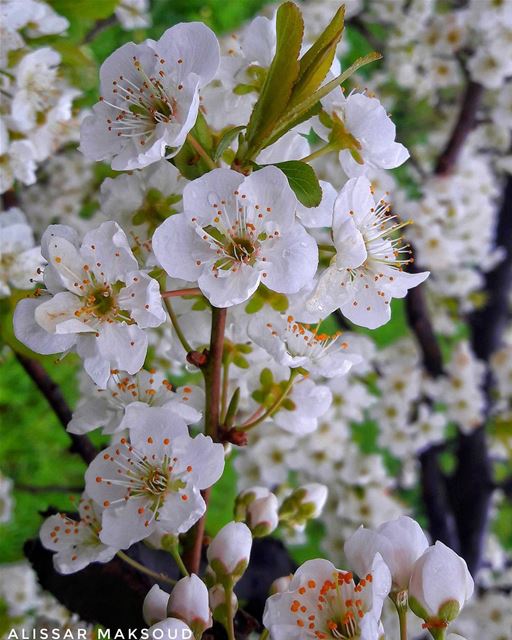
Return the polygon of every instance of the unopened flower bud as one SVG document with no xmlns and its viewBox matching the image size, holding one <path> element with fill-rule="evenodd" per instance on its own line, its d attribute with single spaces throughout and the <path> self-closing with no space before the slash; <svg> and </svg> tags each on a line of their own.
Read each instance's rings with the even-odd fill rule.
<svg viewBox="0 0 512 640">
<path fill-rule="evenodd" d="M 305 525 L 308 520 L 318 517 L 321 513 L 327 499 L 328 491 L 326 486 L 319 483 L 312 483 L 302 486 L 293 491 L 283 502 L 279 511 L 280 518 L 288 525 L 294 527 L 299 527 Z"/>
<path fill-rule="evenodd" d="M 434 546 L 429 547 L 417 561 L 414 566 L 409 585 L 409 598 L 410 606 L 414 613 L 425 620 L 427 627 L 444 626 L 456 618 L 467 600 L 471 597 L 474 589 L 474 582 L 469 572 L 465 561 L 452 550 L 441 542 L 437 541 Z"/>
<path fill-rule="evenodd" d="M 221 529 L 209 545 L 207 552 L 207 557 L 211 568 L 215 573 L 218 581 L 221 582 L 228 578 L 234 582 L 242 576 L 248 564 L 252 545 L 252 535 L 250 530 L 244 523 L 238 522 L 230 522 Z"/>
<path fill-rule="evenodd" d="M 396 593 L 407 591 L 414 564 L 429 546 L 426 536 L 418 523 L 407 516 L 401 516 L 396 519 L 383 524 L 375 531 L 361 527 L 345 542 L 345 554 L 351 566 L 359 576 L 365 575 L 368 571 L 374 556 L 377 552 L 382 556 L 392 575 L 392 591 Z"/>
<path fill-rule="evenodd" d="M 290 574 L 291 575 L 281 577 L 274 580 L 270 588 L 270 594 L 272 595 L 284 592 L 288 590 L 291 581 L 294 575 Z"/>
<path fill-rule="evenodd" d="M 259 498 L 251 502 L 247 510 L 247 523 L 254 537 L 262 537 L 268 535 L 277 528 L 279 521 L 278 511 L 279 507 L 277 498 L 273 493 L 269 493 L 266 497 Z"/>
<path fill-rule="evenodd" d="M 167 618 L 167 605 L 169 598 L 169 594 L 165 591 L 155 584 L 146 595 L 143 604 L 143 617 L 146 623 L 150 626 L 155 624 Z"/>
<path fill-rule="evenodd" d="M 181 640 L 190 640 L 194 637 L 192 631 L 186 623 L 179 619 L 173 618 L 166 618 L 166 619 L 152 626 L 148 630 L 148 638 L 151 640 L 161 640 L 165 638 L 178 638 Z"/>
<path fill-rule="evenodd" d="M 200 638 L 205 630 L 211 626 L 212 622 L 211 613 L 209 607 L 209 599 L 207 587 L 197 575 L 193 574 L 179 580 L 174 587 L 170 595 L 167 606 L 167 616 L 179 619 L 187 623 L 189 627 L 193 630 L 194 636 Z"/>
<path fill-rule="evenodd" d="M 240 521 L 244 521 L 247 517 L 248 506 L 258 499 L 267 497 L 271 492 L 265 487 L 255 486 L 244 490 L 237 497 L 235 503 L 235 520 Z"/>
</svg>

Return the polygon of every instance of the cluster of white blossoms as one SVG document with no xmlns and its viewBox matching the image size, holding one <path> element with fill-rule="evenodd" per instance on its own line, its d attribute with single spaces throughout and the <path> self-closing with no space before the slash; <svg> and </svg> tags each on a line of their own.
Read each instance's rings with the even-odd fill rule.
<svg viewBox="0 0 512 640">
<path fill-rule="evenodd" d="M 427 282 L 430 304 L 440 312 L 433 315 L 436 330 L 443 334 L 451 335 L 457 331 L 457 316 L 479 307 L 482 303 L 479 293 L 483 286 L 485 273 L 493 268 L 504 256 L 495 247 L 495 233 L 499 186 L 487 156 L 480 152 L 476 139 L 470 139 L 455 171 L 448 177 L 433 176 L 424 183 L 422 199 L 411 201 L 403 191 L 397 195 L 397 206 L 407 210 L 413 223 L 408 229 L 407 236 L 411 241 L 414 248 L 417 262 L 430 270 L 431 276 Z"/>
<path fill-rule="evenodd" d="M 80 637 L 86 640 L 94 640 L 95 636 L 93 626 L 80 620 L 77 615 L 70 612 L 64 607 L 47 591 L 43 591 L 38 583 L 37 575 L 27 561 L 0 565 L 0 603 L 2 607 L 2 623 L 9 632 L 13 631 L 17 637 L 43 637 L 43 630 L 49 638 L 52 632 L 62 637 Z"/>
<path fill-rule="evenodd" d="M 394 80 L 401 87 L 431 101 L 435 100 L 437 92 L 458 85 L 463 78 L 465 64 L 468 69 L 471 79 L 492 90 L 499 89 L 512 74 L 511 55 L 512 11 L 508 2 L 483 2 L 475 0 L 459 5 L 447 5 L 442 12 L 437 9 L 441 3 L 425 0 L 418 0 L 408 3 L 403 0 L 393 0 L 368 4 L 368 10 L 363 15 L 368 21 L 386 25 L 390 30 L 386 38 L 386 44 L 389 49 L 388 64 L 393 73 Z M 380 76 L 385 83 L 384 73 Z"/>
<path fill-rule="evenodd" d="M 380 620 L 384 602 L 387 596 L 394 602 L 400 618 L 406 617 L 408 605 L 415 614 L 424 621 L 423 628 L 431 631 L 433 637 L 444 637 L 449 623 L 456 618 L 467 600 L 472 596 L 474 585 L 465 562 L 450 549 L 438 541 L 431 547 L 421 528 L 413 519 L 404 516 L 384 523 L 375 531 L 361 527 L 345 543 L 345 556 L 359 578 L 356 583 L 352 572 L 338 569 L 328 560 L 311 560 L 304 563 L 295 573 L 290 582 L 267 600 L 263 621 L 275 640 L 282 640 L 310 638 L 324 640 L 331 638 L 377 638 L 385 633 Z M 432 578 L 442 573 L 447 577 L 441 582 Z"/>
<path fill-rule="evenodd" d="M 38 237 L 42 236 L 48 225 L 58 223 L 72 225 L 84 233 L 94 225 L 97 217 L 88 218 L 84 216 L 88 209 L 97 210 L 94 201 L 97 197 L 97 186 L 92 166 L 83 156 L 80 152 L 74 149 L 66 149 L 47 159 L 38 172 L 38 179 L 36 183 L 22 190 L 19 195 L 20 205 Z"/>
<path fill-rule="evenodd" d="M 28 186 L 36 182 L 36 167 L 55 152 L 68 138 L 72 116 L 72 102 L 80 93 L 63 79 L 58 71 L 62 56 L 50 46 L 38 46 L 38 39 L 51 35 L 64 33 L 69 25 L 67 19 L 55 13 L 51 6 L 37 0 L 28 0 L 22 4 L 17 0 L 6 0 L 0 9 L 1 23 L 0 67 L 2 100 L 0 110 L 0 192 L 3 193 L 11 188 L 16 180 Z"/>
<path fill-rule="evenodd" d="M 339 60 L 351 52 L 341 35 L 344 17 L 330 1 L 305 3 L 303 14 L 291 2 L 251 21 L 236 34 L 220 38 L 200 22 L 175 24 L 156 39 L 121 45 L 100 66 L 100 101 L 73 121 L 81 121 L 80 152 L 69 148 L 45 162 L 36 185 L 18 191 L 20 206 L 0 213 L 0 295 L 9 297 L 12 289 L 35 289 L 15 306 L 14 336 L 36 354 L 74 355 L 81 372 L 80 397 L 66 430 L 75 437 L 101 430 L 104 446 L 88 466 L 77 514 L 59 513 L 46 518 L 39 533 L 58 573 L 69 574 L 116 557 L 147 573 L 128 553 L 138 542 L 169 552 L 182 575 L 169 594 L 155 585 L 145 598 L 143 615 L 154 636 L 189 632 L 198 640 L 216 620 L 235 640 L 236 585 L 248 567 L 253 539 L 274 534 L 292 545 L 306 542 L 312 519 L 321 533 L 319 545 L 336 563 L 315 558 L 276 582 L 262 620 L 271 640 L 379 640 L 410 624 L 440 640 L 473 633 L 458 614 L 474 590 L 465 561 L 441 542 L 431 545 L 414 519 L 409 494 L 417 490 L 420 454 L 458 429 L 469 435 L 484 421 L 486 369 L 460 337 L 461 314 L 479 307 L 484 275 L 504 257 L 494 248 L 497 203 L 501 185 L 488 150 L 494 134 L 512 131 L 511 92 L 497 90 L 510 74 L 509 62 L 495 52 L 494 38 L 510 49 L 508 8 L 483 11 L 478 1 L 440 16 L 430 2 L 349 2 L 344 15 L 388 26 L 386 70 L 340 89 L 353 70 Z M 73 140 L 70 105 L 77 93 L 61 79 L 58 54 L 48 46 L 34 49 L 38 36 L 65 31 L 67 23 L 45 4 L 29 0 L 34 16 L 22 23 L 14 0 L 4 4 L 7 51 L 2 84 L 7 100 L 2 190 L 34 182 L 36 166 L 65 141 Z M 485 106 L 490 121 L 479 126 L 450 176 L 422 177 L 456 116 L 453 100 L 439 97 L 463 82 L 457 54 L 465 54 L 472 80 L 480 83 L 484 67 L 496 55 Z M 403 312 L 402 298 L 418 285 L 426 286 L 437 332 L 447 336 L 445 373 L 434 381 L 426 375 L 418 345 L 408 335 L 389 344 L 384 326 Z M 391 117 L 404 91 L 439 108 L 446 120 L 425 140 L 412 140 L 413 167 Z M 207 570 L 200 574 L 202 527 L 210 498 L 227 465 L 236 471 L 238 492 L 232 518 L 207 545 Z M 512 409 L 511 348 L 495 352 L 492 362 L 497 399 L 492 412 L 496 425 L 492 443 L 500 460 Z M 124 29 L 144 29 L 150 22 L 146 0 L 121 0 L 115 14 Z M 0 477 L 0 522 L 10 510 L 11 482 Z M 488 578 L 488 571 L 480 578 L 487 587 L 508 587 Z M 390 170 L 399 168 L 404 178 L 399 189 Z M 383 613 L 388 596 L 399 616 Z M 391 76 L 399 89 L 388 92 Z M 377 342 L 371 331 L 384 327 Z"/>
</svg>

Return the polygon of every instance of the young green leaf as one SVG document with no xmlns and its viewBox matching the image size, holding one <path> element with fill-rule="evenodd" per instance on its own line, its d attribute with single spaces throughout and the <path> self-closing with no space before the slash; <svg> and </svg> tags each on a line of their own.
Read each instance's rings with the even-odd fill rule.
<svg viewBox="0 0 512 640">
<path fill-rule="evenodd" d="M 301 102 L 307 97 L 313 94 L 320 86 L 329 71 L 335 56 L 337 47 L 341 39 L 344 28 L 344 18 L 345 8 L 343 5 L 336 13 L 332 20 L 316 41 L 301 58 L 298 78 L 293 90 L 288 107 L 292 107 Z"/>
<path fill-rule="evenodd" d="M 264 148 L 281 137 L 294 126 L 299 122 L 303 121 L 304 114 L 312 110 L 319 101 L 339 86 L 355 73 L 359 68 L 379 59 L 383 56 L 377 52 L 371 52 L 371 53 L 359 58 L 348 68 L 341 74 L 329 82 L 322 86 L 313 94 L 306 98 L 299 104 L 285 113 L 276 125 L 271 135 L 262 143 L 261 148 Z"/>
<path fill-rule="evenodd" d="M 299 72 L 299 66 L 298 57 L 301 49 L 304 26 L 301 12 L 293 2 L 286 2 L 278 8 L 276 19 L 276 52 L 270 67 L 259 98 L 255 105 L 248 124 L 246 137 L 248 148 L 247 158 L 253 157 L 261 147 L 261 142 L 270 135 L 276 123 L 284 114 Z"/>
<path fill-rule="evenodd" d="M 286 176 L 290 186 L 294 192 L 298 200 L 306 207 L 315 207 L 320 204 L 322 197 L 322 190 L 317 177 L 312 167 L 304 162 L 298 161 L 286 161 L 274 165 L 282 171 Z"/>
</svg>

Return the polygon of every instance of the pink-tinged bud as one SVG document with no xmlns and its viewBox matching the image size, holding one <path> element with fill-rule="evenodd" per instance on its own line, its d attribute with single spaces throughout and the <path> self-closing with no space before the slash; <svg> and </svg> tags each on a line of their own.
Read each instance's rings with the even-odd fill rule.
<svg viewBox="0 0 512 640">
<path fill-rule="evenodd" d="M 270 590 L 271 595 L 284 592 L 288 590 L 291 581 L 294 575 L 290 574 L 291 575 L 281 577 L 273 581 Z"/>
<path fill-rule="evenodd" d="M 217 577 L 218 581 L 230 576 L 234 580 L 239 579 L 244 572 L 248 564 L 252 545 L 252 535 L 250 530 L 244 523 L 238 522 L 230 522 L 221 529 L 209 545 L 207 552 L 207 557 L 211 568 Z"/>
<path fill-rule="evenodd" d="M 446 624 L 456 618 L 467 600 L 473 595 L 474 583 L 465 561 L 452 550 L 441 542 L 437 541 L 434 546 L 429 547 L 417 561 L 414 566 L 409 585 L 409 601 L 412 610 L 428 624 Z"/>
<path fill-rule="evenodd" d="M 209 599 L 207 587 L 201 579 L 193 573 L 191 576 L 180 579 L 174 587 L 169 597 L 167 608 L 167 616 L 179 619 L 187 623 L 189 627 L 193 630 L 194 636 L 201 637 L 204 631 L 212 625 L 211 613 L 209 607 Z"/>
<path fill-rule="evenodd" d="M 167 618 L 167 605 L 170 595 L 155 584 L 146 595 L 143 604 L 143 617 L 146 623 L 151 626 Z"/>
<path fill-rule="evenodd" d="M 279 521 L 279 516 L 278 514 L 279 506 L 277 498 L 273 493 L 269 493 L 267 496 L 255 499 L 249 505 L 247 509 L 247 523 L 254 537 L 262 537 L 268 535 L 277 528 Z"/>
<path fill-rule="evenodd" d="M 367 572 L 376 553 L 380 554 L 390 570 L 392 578 L 392 592 L 407 591 L 412 571 L 415 563 L 428 547 L 428 541 L 419 524 L 407 516 L 401 516 L 396 519 L 383 524 L 375 531 L 361 527 L 346 541 L 344 550 L 349 563 L 358 575 L 362 576 Z"/>
</svg>

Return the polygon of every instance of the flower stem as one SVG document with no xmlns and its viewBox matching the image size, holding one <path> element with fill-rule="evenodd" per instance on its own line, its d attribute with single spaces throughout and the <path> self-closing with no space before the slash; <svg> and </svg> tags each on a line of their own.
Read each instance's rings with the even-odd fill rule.
<svg viewBox="0 0 512 640">
<path fill-rule="evenodd" d="M 164 303 L 166 307 L 173 327 L 175 331 L 180 342 L 187 353 L 194 351 L 188 342 L 179 324 L 179 322 L 172 306 L 170 299 L 164 296 Z"/>
<path fill-rule="evenodd" d="M 407 629 L 407 623 L 408 601 L 408 591 L 400 591 L 398 592 L 394 592 L 390 594 L 390 598 L 395 605 L 399 620 L 400 640 L 408 640 Z"/>
<path fill-rule="evenodd" d="M 331 152 L 335 148 L 329 143 L 304 157 L 300 159 L 301 162 L 309 162 L 324 155 Z"/>
<path fill-rule="evenodd" d="M 408 640 L 407 629 L 407 607 L 397 607 L 397 611 L 399 620 L 400 636 L 400 640 Z"/>
<path fill-rule="evenodd" d="M 135 560 L 131 558 L 122 551 L 118 551 L 117 556 L 126 563 L 134 568 L 140 572 L 145 574 L 153 578 L 158 581 L 166 583 L 170 585 L 175 585 L 177 581 L 169 577 L 164 574 L 158 573 L 146 567 L 140 563 Z"/>
<path fill-rule="evenodd" d="M 269 636 L 269 631 L 268 629 L 264 629 L 259 638 L 259 640 L 267 640 Z"/>
<path fill-rule="evenodd" d="M 243 431 L 247 431 L 253 428 L 278 411 L 284 401 L 288 395 L 292 388 L 296 378 L 301 373 L 296 369 L 291 369 L 288 382 L 282 393 L 276 401 L 262 414 L 258 418 L 235 427 L 236 430 Z"/>
<path fill-rule="evenodd" d="M 226 629 L 228 640 L 236 640 L 234 629 L 234 624 L 233 599 L 233 585 L 231 581 L 225 588 L 226 606 Z"/>
<path fill-rule="evenodd" d="M 188 576 L 190 575 L 183 561 L 179 552 L 178 546 L 177 544 L 172 546 L 170 552 L 183 576 Z"/>
<path fill-rule="evenodd" d="M 203 147 L 195 137 L 190 133 L 187 136 L 187 140 L 189 143 L 205 162 L 210 169 L 214 169 L 218 168 L 216 163 L 212 159 Z"/>
<path fill-rule="evenodd" d="M 166 298 L 179 297 L 189 295 L 202 295 L 201 289 L 195 287 L 193 288 L 186 288 L 170 291 L 165 291 L 161 293 L 162 298 Z"/>
</svg>

